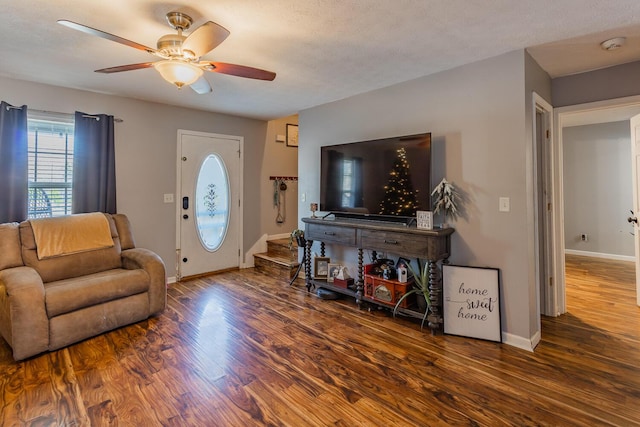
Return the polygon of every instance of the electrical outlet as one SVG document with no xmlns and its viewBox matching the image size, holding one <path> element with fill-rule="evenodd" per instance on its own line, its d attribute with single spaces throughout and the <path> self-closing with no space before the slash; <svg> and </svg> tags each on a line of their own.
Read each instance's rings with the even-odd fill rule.
<svg viewBox="0 0 640 427">
<path fill-rule="evenodd" d="M 170 193 L 166 193 L 168 194 L 164 194 L 164 203 L 173 203 L 174 201 L 174 194 Z"/>
<path fill-rule="evenodd" d="M 580 235 L 581 241 L 586 242 L 588 241 L 588 234 L 584 233 Z"/>
</svg>

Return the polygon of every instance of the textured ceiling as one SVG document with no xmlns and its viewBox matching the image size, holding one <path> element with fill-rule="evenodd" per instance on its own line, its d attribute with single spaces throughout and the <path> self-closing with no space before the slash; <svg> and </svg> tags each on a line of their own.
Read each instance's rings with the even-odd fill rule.
<svg viewBox="0 0 640 427">
<path fill-rule="evenodd" d="M 640 22 L 640 0 L 539 0 L 535 2 L 514 0 L 225 0 L 190 2 L 179 0 L 170 2 L 145 0 L 0 0 L 4 20 L 0 28 L 0 75 L 19 79 L 261 119 L 283 117 L 311 107 L 519 49 L 528 48 L 536 60 L 554 77 L 638 59 L 638 26 Z M 165 13 L 175 10 L 185 12 L 194 18 L 194 28 L 210 19 L 230 30 L 231 35 L 203 59 L 246 65 L 277 72 L 274 82 L 257 81 L 207 72 L 214 93 L 199 96 L 190 89 L 179 90 L 163 81 L 153 68 L 114 74 L 95 74 L 94 69 L 157 60 L 147 53 L 58 25 L 56 19 L 69 19 L 153 47 L 160 36 L 174 32 L 165 22 Z M 628 49 L 612 54 L 600 50 L 597 45 L 605 35 L 628 35 Z"/>
<path fill-rule="evenodd" d="M 574 74 L 586 71 L 599 69 L 640 60 L 640 21 L 637 25 L 620 28 L 615 28 L 587 35 L 544 44 L 527 48 L 529 53 L 533 56 L 541 67 L 545 69 L 552 78 Z M 602 49 L 600 45 L 603 41 L 616 38 L 621 36 L 626 38 L 623 48 L 607 51 Z"/>
</svg>

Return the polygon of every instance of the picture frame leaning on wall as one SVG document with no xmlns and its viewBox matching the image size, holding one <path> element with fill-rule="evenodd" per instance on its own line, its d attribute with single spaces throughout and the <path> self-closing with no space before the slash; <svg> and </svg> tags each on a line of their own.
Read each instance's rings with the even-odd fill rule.
<svg viewBox="0 0 640 427">
<path fill-rule="evenodd" d="M 501 329 L 499 269 L 484 267 L 470 267 L 451 265 L 443 265 L 443 276 L 444 333 L 482 339 L 491 341 L 502 342 Z"/>
</svg>

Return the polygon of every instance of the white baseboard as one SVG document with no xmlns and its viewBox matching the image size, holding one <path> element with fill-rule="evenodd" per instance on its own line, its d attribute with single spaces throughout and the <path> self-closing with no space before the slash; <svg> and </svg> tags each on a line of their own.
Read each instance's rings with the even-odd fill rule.
<svg viewBox="0 0 640 427">
<path fill-rule="evenodd" d="M 502 340 L 504 344 L 510 345 L 520 349 L 532 352 L 538 343 L 540 339 L 539 333 L 536 334 L 537 338 L 535 336 L 530 339 L 528 339 L 502 331 Z"/>
<path fill-rule="evenodd" d="M 541 331 L 537 331 L 531 339 L 531 343 L 532 349 L 535 349 L 541 340 Z"/>
<path fill-rule="evenodd" d="M 170 284 L 176 283 L 176 277 L 174 276 L 172 276 L 167 278 L 167 283 Z"/>
<path fill-rule="evenodd" d="M 565 249 L 565 254 L 573 255 L 584 256 L 599 258 L 614 260 L 635 262 L 635 256 L 629 256 L 603 253 L 577 250 Z"/>
</svg>

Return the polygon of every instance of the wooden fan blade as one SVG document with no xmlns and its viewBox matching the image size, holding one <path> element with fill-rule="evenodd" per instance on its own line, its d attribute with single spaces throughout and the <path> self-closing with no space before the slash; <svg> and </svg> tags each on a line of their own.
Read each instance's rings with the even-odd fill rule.
<svg viewBox="0 0 640 427">
<path fill-rule="evenodd" d="M 204 94 L 212 92 L 212 89 L 209 83 L 204 77 L 200 77 L 197 81 L 191 84 L 190 86 L 196 93 L 200 94 Z"/>
<path fill-rule="evenodd" d="M 131 64 L 120 66 L 112 67 L 96 70 L 94 72 L 103 73 L 113 73 L 140 69 L 149 68 L 153 67 L 154 62 L 148 62 L 144 63 Z"/>
<path fill-rule="evenodd" d="M 60 24 L 70 28 L 76 30 L 92 35 L 96 36 L 132 47 L 136 49 L 142 50 L 152 54 L 158 54 L 157 50 L 149 47 L 112 34 L 77 23 L 67 20 L 58 20 L 57 22 Z"/>
<path fill-rule="evenodd" d="M 226 74 L 241 77 L 255 79 L 271 81 L 275 79 L 277 73 L 251 67 L 220 62 L 215 62 L 203 61 L 199 64 L 212 65 L 212 69 L 205 68 L 212 72 Z"/>
<path fill-rule="evenodd" d="M 196 57 L 201 57 L 216 47 L 226 39 L 230 33 L 227 29 L 211 21 L 210 20 L 193 31 L 184 41 L 182 46 L 184 50 L 189 50 L 194 53 Z"/>
</svg>

